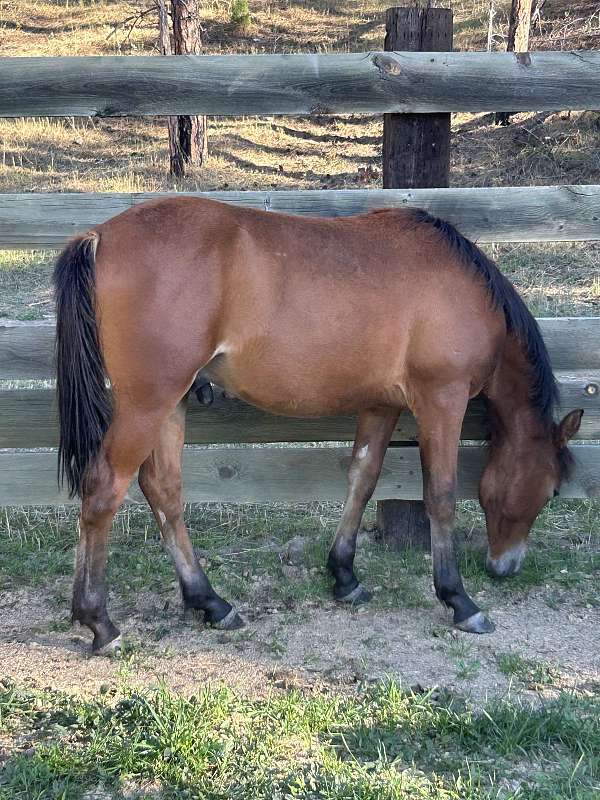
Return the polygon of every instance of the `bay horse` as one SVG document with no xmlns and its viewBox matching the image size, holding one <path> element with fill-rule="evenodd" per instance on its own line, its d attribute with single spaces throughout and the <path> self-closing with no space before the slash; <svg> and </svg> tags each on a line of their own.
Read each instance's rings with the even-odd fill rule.
<svg viewBox="0 0 600 800">
<path fill-rule="evenodd" d="M 186 397 L 200 369 L 228 392 L 274 414 L 307 417 L 353 413 L 359 415 L 345 504 L 328 559 L 335 599 L 357 604 L 370 598 L 353 571 L 357 532 L 365 506 L 374 491 L 389 440 L 401 411 L 410 410 L 417 419 L 425 501 L 430 520 L 434 584 L 437 598 L 453 610 L 453 624 L 465 631 L 484 634 L 494 628 L 464 589 L 453 545 L 458 446 L 468 400 L 482 392 L 488 405 L 491 434 L 488 460 L 479 488 L 489 537 L 487 568 L 498 577 L 516 573 L 523 559 L 528 532 L 541 508 L 558 490 L 569 469 L 568 440 L 577 433 L 583 411 L 573 410 L 557 425 L 552 416 L 558 396 L 548 354 L 536 322 L 514 288 L 487 256 L 449 224 L 417 209 L 384 210 L 342 218 L 315 218 L 270 213 L 189 196 L 142 203 L 72 240 L 58 258 L 54 274 L 57 309 L 57 386 L 60 423 L 59 479 L 82 498 L 72 606 L 73 619 L 92 629 L 94 653 L 107 653 L 119 646 L 119 631 L 108 615 L 105 573 L 109 528 L 136 472 L 178 575 L 185 606 L 203 610 L 206 623 L 225 629 L 244 624 L 232 606 L 215 592 L 194 553 L 183 517 L 181 469 Z"/>
</svg>

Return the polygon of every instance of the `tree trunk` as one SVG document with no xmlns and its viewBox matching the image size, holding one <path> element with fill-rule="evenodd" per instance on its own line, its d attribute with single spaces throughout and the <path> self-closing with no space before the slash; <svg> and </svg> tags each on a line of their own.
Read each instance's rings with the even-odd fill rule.
<svg viewBox="0 0 600 800">
<path fill-rule="evenodd" d="M 208 153 L 206 116 L 170 116 L 168 120 L 168 126 L 170 161 L 170 173 L 175 177 L 184 177 L 186 164 L 202 165 Z M 173 40 L 172 44 L 169 34 L 168 15 L 164 0 L 158 0 L 160 50 L 163 55 L 184 55 L 198 53 L 200 41 L 200 28 L 198 15 L 197 0 L 171 0 L 171 14 L 173 26 Z"/>
<path fill-rule="evenodd" d="M 515 52 L 520 53 L 528 51 L 530 25 L 532 10 L 532 0 L 512 0 L 507 43 L 507 52 Z M 510 112 L 498 112 L 495 116 L 495 123 L 501 125 L 508 125 L 510 121 Z"/>
<path fill-rule="evenodd" d="M 184 174 L 184 160 L 179 145 L 178 120 L 178 116 L 168 116 L 167 120 L 170 160 L 170 173 L 175 176 L 179 177 Z M 159 44 L 161 55 L 172 55 L 172 50 L 169 29 L 169 22 L 168 13 L 165 4 L 165 0 L 157 0 L 157 4 L 159 24 Z"/>
<path fill-rule="evenodd" d="M 383 155 L 383 188 L 427 188 L 448 186 L 450 157 L 450 113 L 433 113 L 429 114 L 384 114 Z M 412 51 L 452 51 L 453 17 L 450 9 L 409 7 L 387 9 L 385 50 Z M 411 547 L 430 549 L 429 521 L 422 501 L 394 500 L 379 501 L 377 505 L 377 522 L 380 533 L 387 544 L 396 549 Z M 391 443 L 392 447 L 403 443 Z"/>
</svg>

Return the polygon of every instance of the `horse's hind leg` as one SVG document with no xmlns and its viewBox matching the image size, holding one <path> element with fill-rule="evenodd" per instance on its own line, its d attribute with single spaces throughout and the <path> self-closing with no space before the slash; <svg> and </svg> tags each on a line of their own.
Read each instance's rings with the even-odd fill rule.
<svg viewBox="0 0 600 800">
<path fill-rule="evenodd" d="M 437 596 L 441 602 L 453 609 L 455 626 L 468 632 L 479 633 L 491 632 L 494 628 L 465 591 L 458 567 L 453 536 L 455 515 L 458 449 L 463 419 L 468 400 L 468 389 L 461 385 L 430 389 L 417 398 L 413 409 L 418 423 L 423 479 L 423 491 L 426 508 L 430 521 L 434 584 Z"/>
<path fill-rule="evenodd" d="M 72 618 L 90 628 L 94 635 L 92 649 L 95 654 L 102 654 L 119 647 L 119 631 L 109 617 L 106 606 L 107 596 L 105 577 L 108 538 L 113 518 L 123 500 L 136 471 L 151 451 L 163 419 L 170 411 L 166 408 L 144 411 L 121 404 L 116 411 L 98 455 L 88 467 L 82 501 L 79 529 L 80 536 L 77 548 L 72 606 Z"/>
<path fill-rule="evenodd" d="M 139 484 L 154 514 L 166 548 L 172 558 L 179 580 L 185 607 L 204 611 L 204 620 L 216 627 L 230 629 L 242 627 L 243 622 L 230 604 L 217 595 L 199 564 L 193 550 L 183 516 L 181 461 L 185 430 L 186 401 L 184 400 L 162 425 L 155 448 L 139 470 Z"/>
<path fill-rule="evenodd" d="M 387 409 L 372 409 L 361 412 L 359 416 L 357 430 L 348 477 L 348 492 L 344 508 L 328 558 L 328 569 L 335 578 L 334 597 L 341 602 L 359 603 L 367 601 L 372 597 L 360 584 L 354 573 L 353 565 L 356 549 L 357 534 L 366 505 L 373 493 L 380 473 L 385 452 L 399 415 L 399 410 Z"/>
</svg>

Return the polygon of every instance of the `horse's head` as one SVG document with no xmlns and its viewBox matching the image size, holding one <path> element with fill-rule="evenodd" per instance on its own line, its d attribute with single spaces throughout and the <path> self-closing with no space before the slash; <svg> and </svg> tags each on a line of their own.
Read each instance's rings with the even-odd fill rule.
<svg viewBox="0 0 600 800">
<path fill-rule="evenodd" d="M 518 572 L 526 552 L 528 534 L 537 516 L 545 504 L 559 492 L 561 482 L 567 475 L 571 459 L 567 446 L 569 441 L 579 430 L 583 410 L 573 410 L 558 424 L 553 424 L 547 436 L 530 438 L 526 452 L 515 448 L 507 437 L 492 445 L 488 464 L 483 474 L 480 485 L 480 501 L 485 511 L 488 535 L 487 570 L 497 577 L 511 576 Z"/>
</svg>

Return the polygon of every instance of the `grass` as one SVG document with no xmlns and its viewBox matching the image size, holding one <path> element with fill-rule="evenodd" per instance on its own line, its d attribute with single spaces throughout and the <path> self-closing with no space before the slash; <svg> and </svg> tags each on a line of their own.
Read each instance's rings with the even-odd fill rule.
<svg viewBox="0 0 600 800">
<path fill-rule="evenodd" d="M 498 654 L 497 661 L 499 670 L 505 675 L 520 681 L 533 689 L 553 684 L 557 680 L 558 675 L 555 669 L 552 665 L 526 658 L 514 652 Z"/>
<path fill-rule="evenodd" d="M 477 800 L 507 798 L 579 798 L 594 798 L 600 786 L 600 708 L 597 700 L 569 694 L 538 708 L 507 702 L 488 705 L 478 714 L 443 696 L 405 692 L 392 681 L 349 695 L 289 692 L 273 693 L 263 699 L 249 699 L 223 687 L 206 687 L 193 697 L 181 697 L 160 686 L 137 692 L 124 687 L 115 698 L 102 694 L 88 701 L 50 691 L 36 691 L 4 684 L 0 689 L 0 731 L 3 737 L 5 765 L 0 780 L 0 798 L 82 798 L 86 791 L 105 791 L 104 797 L 183 797 L 219 800 L 234 798 L 321 798 L 325 800 L 426 800 Z"/>
<path fill-rule="evenodd" d="M 238 603 L 244 603 L 253 608 L 301 609 L 306 603 L 324 603 L 330 599 L 330 579 L 325 570 L 326 555 L 340 512 L 339 504 L 316 503 L 293 507 L 280 504 L 249 506 L 196 505 L 186 507 L 187 522 L 201 562 L 217 588 Z M 600 557 L 597 544 L 600 503 L 587 501 L 561 501 L 542 513 L 532 533 L 532 544 L 520 575 L 509 581 L 494 581 L 485 574 L 481 535 L 473 535 L 483 521 L 476 503 L 460 503 L 459 524 L 467 532 L 461 554 L 461 568 L 467 585 L 473 593 L 485 588 L 494 604 L 526 597 L 531 590 L 544 588 L 548 604 L 600 605 Z M 72 509 L 5 509 L 0 514 L 0 590 L 39 585 L 40 579 L 50 587 L 58 578 L 58 602 L 63 602 L 71 576 L 76 535 L 76 512 Z M 117 515 L 110 544 L 109 583 L 124 601 L 133 600 L 142 590 L 161 596 L 172 593 L 176 582 L 170 562 L 162 550 L 152 514 L 142 506 L 127 506 Z M 430 585 L 430 561 L 422 552 L 390 552 L 365 534 L 358 545 L 357 571 L 376 592 L 372 602 L 375 608 L 414 609 L 430 607 L 435 601 Z M 302 536 L 306 545 L 299 564 L 287 565 L 286 544 L 294 536 Z M 373 506 L 367 512 L 367 525 L 372 524 Z"/>
</svg>

